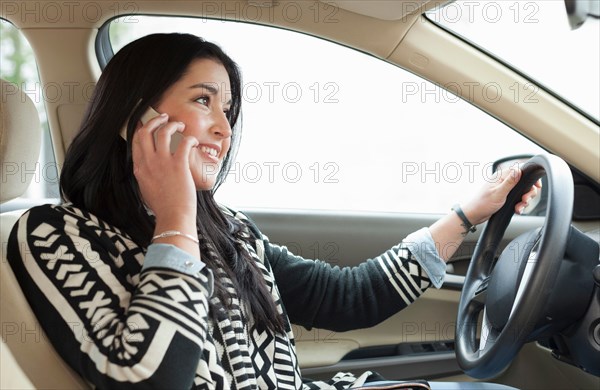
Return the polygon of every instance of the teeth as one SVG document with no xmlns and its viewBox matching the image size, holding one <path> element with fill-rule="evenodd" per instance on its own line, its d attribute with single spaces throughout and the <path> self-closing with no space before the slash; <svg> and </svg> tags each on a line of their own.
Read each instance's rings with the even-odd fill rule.
<svg viewBox="0 0 600 390">
<path fill-rule="evenodd" d="M 217 155 L 217 150 L 212 148 L 210 148 L 206 146 L 202 146 L 200 150 L 214 157 L 218 156 Z"/>
</svg>

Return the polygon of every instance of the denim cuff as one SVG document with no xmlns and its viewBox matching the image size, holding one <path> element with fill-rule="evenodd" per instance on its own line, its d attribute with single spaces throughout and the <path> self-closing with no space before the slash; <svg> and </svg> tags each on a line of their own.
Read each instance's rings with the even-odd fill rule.
<svg viewBox="0 0 600 390">
<path fill-rule="evenodd" d="M 433 285 L 439 289 L 443 284 L 446 271 L 446 264 L 440 257 L 430 232 L 428 228 L 423 228 L 406 237 L 403 242 L 414 257 L 415 257 L 429 277 Z"/>
<path fill-rule="evenodd" d="M 171 244 L 151 244 L 148 248 L 142 268 L 142 271 L 154 268 L 164 268 L 173 270 L 192 276 L 198 276 L 201 270 L 207 265 L 188 253 Z"/>
</svg>

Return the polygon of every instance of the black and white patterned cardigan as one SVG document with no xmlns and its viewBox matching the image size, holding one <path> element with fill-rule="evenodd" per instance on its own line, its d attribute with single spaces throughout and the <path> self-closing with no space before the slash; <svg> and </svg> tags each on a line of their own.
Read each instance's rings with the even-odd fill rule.
<svg viewBox="0 0 600 390">
<path fill-rule="evenodd" d="M 118 389 L 156 388 L 161 389 L 340 389 L 350 387 L 357 379 L 350 373 L 340 373 L 328 382 L 303 382 L 295 350 L 294 337 L 290 323 L 339 331 L 368 327 L 380 322 L 410 304 L 431 285 L 431 281 L 403 243 L 354 268 L 339 268 L 317 260 L 305 260 L 272 243 L 241 213 L 233 215 L 248 227 L 247 233 L 259 238 L 246 247 L 262 273 L 278 309 L 286 318 L 286 333 L 278 334 L 256 327 L 236 298 L 229 314 L 209 315 L 208 310 L 211 288 L 208 266 L 195 276 L 160 268 L 142 269 L 146 249 L 139 247 L 120 230 L 69 204 L 38 206 L 24 214 L 13 229 L 8 246 L 9 262 L 31 306 L 46 334 L 58 352 L 71 367 L 97 388 Z M 221 270 L 213 270 L 214 277 L 221 278 L 227 288 L 231 289 L 232 283 Z"/>
</svg>

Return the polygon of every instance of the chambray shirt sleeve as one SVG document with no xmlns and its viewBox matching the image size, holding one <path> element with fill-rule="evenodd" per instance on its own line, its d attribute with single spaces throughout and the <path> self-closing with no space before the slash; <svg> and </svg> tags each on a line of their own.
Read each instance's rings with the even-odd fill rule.
<svg viewBox="0 0 600 390">
<path fill-rule="evenodd" d="M 190 254 L 173 245 L 167 244 L 151 244 L 148 248 L 142 268 L 142 271 L 154 268 L 164 268 L 173 270 L 192 276 L 197 276 L 207 265 Z"/>
<path fill-rule="evenodd" d="M 428 228 L 423 228 L 405 237 L 403 242 L 425 271 L 435 287 L 439 289 L 442 285 L 445 277 L 446 269 L 446 264 L 440 257 L 430 232 Z"/>
</svg>

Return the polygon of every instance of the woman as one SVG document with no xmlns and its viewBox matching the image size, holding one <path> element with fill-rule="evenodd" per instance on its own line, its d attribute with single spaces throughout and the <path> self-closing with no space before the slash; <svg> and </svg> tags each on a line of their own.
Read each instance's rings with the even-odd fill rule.
<svg viewBox="0 0 600 390">
<path fill-rule="evenodd" d="M 241 76 L 235 63 L 216 46 L 190 34 L 154 34 L 130 43 L 114 56 L 100 78 L 80 130 L 68 151 L 60 179 L 64 205 L 32 208 L 20 220 L 12 232 L 8 250 L 9 260 L 35 313 L 59 354 L 84 378 L 99 388 L 319 388 L 345 388 L 358 383 L 353 374 L 339 374 L 329 382 L 302 383 L 290 323 L 339 331 L 371 326 L 403 309 L 431 285 L 440 287 L 447 260 L 471 226 L 485 221 L 501 207 L 520 174 L 518 170 L 486 186 L 474 200 L 430 226 L 415 233 L 379 257 L 351 269 L 332 268 L 325 263 L 295 257 L 284 248 L 273 244 L 243 215 L 216 204 L 213 193 L 226 176 L 240 137 Z M 151 108 L 162 114 L 142 123 L 141 118 Z M 170 143 L 175 132 L 183 138 L 172 154 Z M 533 188 L 515 208 L 523 208 L 537 190 Z M 127 127 L 125 143 L 119 134 L 124 123 Z"/>
</svg>

